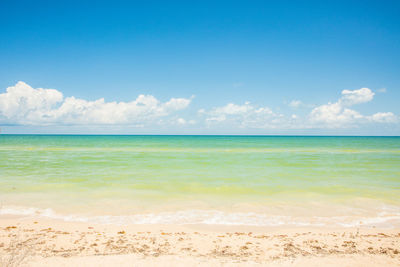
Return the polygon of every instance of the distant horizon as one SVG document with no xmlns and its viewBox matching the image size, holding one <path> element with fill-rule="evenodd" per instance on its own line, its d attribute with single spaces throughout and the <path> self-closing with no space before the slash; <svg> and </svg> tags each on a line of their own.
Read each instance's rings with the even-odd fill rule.
<svg viewBox="0 0 400 267">
<path fill-rule="evenodd" d="M 0 135 L 24 135 L 47 136 L 212 136 L 223 136 L 236 137 L 234 136 L 243 137 L 248 137 L 246 136 L 253 137 L 400 137 L 400 135 L 288 135 L 277 135 L 271 134 L 271 135 L 241 134 L 83 134 L 85 133 L 77 134 L 47 134 L 43 133 L 37 134 L 23 133 L 19 134 L 5 133 L 0 133 Z"/>
</svg>

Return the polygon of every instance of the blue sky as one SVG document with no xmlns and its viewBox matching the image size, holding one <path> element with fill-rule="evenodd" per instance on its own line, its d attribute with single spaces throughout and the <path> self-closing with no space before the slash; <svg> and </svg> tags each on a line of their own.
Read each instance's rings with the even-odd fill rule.
<svg viewBox="0 0 400 267">
<path fill-rule="evenodd" d="M 400 59 L 400 1 L 12 1 L 2 0 L 0 4 L 0 122 L 3 133 L 110 133 L 191 134 L 332 134 L 399 135 Z M 55 89 L 59 96 L 48 91 L 41 92 L 38 88 Z M 104 98 L 103 102 L 92 102 Z"/>
</svg>

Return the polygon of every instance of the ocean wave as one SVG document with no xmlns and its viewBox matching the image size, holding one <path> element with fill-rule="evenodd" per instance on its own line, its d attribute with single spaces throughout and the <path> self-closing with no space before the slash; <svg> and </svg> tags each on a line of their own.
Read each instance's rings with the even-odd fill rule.
<svg viewBox="0 0 400 267">
<path fill-rule="evenodd" d="M 58 213 L 51 209 L 43 209 L 28 207 L 14 207 L 2 207 L 0 210 L 0 215 L 15 215 L 25 217 L 36 217 L 60 220 L 71 222 L 83 222 L 101 224 L 130 225 L 135 224 L 139 225 L 154 224 L 166 224 L 179 225 L 192 224 L 244 226 L 296 226 L 339 227 L 382 227 L 389 228 L 400 227 L 400 212 L 397 210 L 384 210 L 374 216 L 365 217 L 345 216 L 339 216 L 325 217 L 321 216 L 301 217 L 274 215 L 250 212 L 246 213 L 232 213 L 215 210 L 186 210 L 171 212 L 149 213 L 143 214 L 121 215 L 112 215 L 90 216 L 74 214 L 67 215 Z"/>
</svg>

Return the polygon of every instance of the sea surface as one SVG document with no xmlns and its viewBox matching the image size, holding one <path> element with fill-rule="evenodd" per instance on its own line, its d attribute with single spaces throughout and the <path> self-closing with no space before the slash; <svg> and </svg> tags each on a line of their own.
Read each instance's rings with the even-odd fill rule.
<svg viewBox="0 0 400 267">
<path fill-rule="evenodd" d="M 136 224 L 205 224 L 283 226 L 331 226 L 400 227 L 400 137 L 321 137 L 289 136 L 133 136 L 69 135 L 0 135 L 0 214 L 10 214 L 53 218 L 71 221 L 87 221 L 97 223 Z"/>
</svg>

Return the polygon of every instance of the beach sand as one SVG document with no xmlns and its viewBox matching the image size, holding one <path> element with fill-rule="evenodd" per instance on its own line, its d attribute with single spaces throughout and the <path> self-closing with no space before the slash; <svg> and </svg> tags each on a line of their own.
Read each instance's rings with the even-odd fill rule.
<svg viewBox="0 0 400 267">
<path fill-rule="evenodd" d="M 202 225 L 130 225 L 126 226 L 93 224 L 36 218 L 25 218 L 14 216 L 0 216 L 0 266 L 261 266 L 400 266 L 400 229 L 356 228 L 308 228 L 228 226 Z"/>
</svg>

